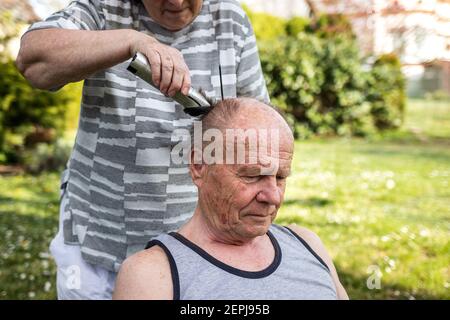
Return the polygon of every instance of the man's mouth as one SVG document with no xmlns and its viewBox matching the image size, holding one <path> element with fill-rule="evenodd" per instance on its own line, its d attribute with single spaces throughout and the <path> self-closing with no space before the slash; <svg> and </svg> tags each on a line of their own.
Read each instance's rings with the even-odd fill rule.
<svg viewBox="0 0 450 320">
<path fill-rule="evenodd" d="M 270 216 L 270 214 L 266 214 L 254 213 L 247 213 L 246 216 L 248 216 L 258 218 L 266 218 Z"/>
</svg>

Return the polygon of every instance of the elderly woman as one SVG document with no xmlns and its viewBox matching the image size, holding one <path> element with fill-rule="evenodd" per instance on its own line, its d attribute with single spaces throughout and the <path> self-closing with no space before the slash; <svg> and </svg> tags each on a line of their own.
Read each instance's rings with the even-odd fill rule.
<svg viewBox="0 0 450 320">
<path fill-rule="evenodd" d="M 171 134 L 173 130 L 190 127 L 192 120 L 170 97 L 178 91 L 187 92 L 191 86 L 202 89 L 211 98 L 249 96 L 268 102 L 268 96 L 261 69 L 253 31 L 246 15 L 236 0 L 76 0 L 63 10 L 52 15 L 44 21 L 33 24 L 23 37 L 17 61 L 18 68 L 31 84 L 37 88 L 55 90 L 70 82 L 84 80 L 79 126 L 75 143 L 66 171 L 62 174 L 60 221 L 59 231 L 49 248 L 57 263 L 57 289 L 59 299 L 111 299 L 117 271 L 126 257 L 144 248 L 149 237 L 176 230 L 191 217 L 197 203 L 197 194 L 190 178 L 187 164 L 174 164 L 170 158 L 170 150 L 174 143 Z M 129 59 L 137 52 L 144 53 L 151 65 L 153 81 L 161 91 L 156 90 L 126 70 Z"/>
</svg>

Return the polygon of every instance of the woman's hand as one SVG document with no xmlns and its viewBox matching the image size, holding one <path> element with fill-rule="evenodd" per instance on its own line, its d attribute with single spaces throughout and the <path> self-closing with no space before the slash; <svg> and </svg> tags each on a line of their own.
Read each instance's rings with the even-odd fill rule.
<svg viewBox="0 0 450 320">
<path fill-rule="evenodd" d="M 139 52 L 146 56 L 150 65 L 152 74 L 152 82 L 159 88 L 161 92 L 169 96 L 173 96 L 176 92 L 180 91 L 187 96 L 191 83 L 190 74 L 188 68 L 180 51 L 176 49 L 161 43 L 152 37 L 136 31 L 130 50 L 133 57 L 136 52 Z"/>
</svg>

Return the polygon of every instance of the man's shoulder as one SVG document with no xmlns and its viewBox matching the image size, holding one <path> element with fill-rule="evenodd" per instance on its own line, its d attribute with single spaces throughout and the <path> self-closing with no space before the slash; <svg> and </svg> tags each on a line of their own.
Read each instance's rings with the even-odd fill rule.
<svg viewBox="0 0 450 320">
<path fill-rule="evenodd" d="M 299 226 L 294 224 L 287 226 L 306 242 L 317 255 L 322 259 L 329 269 L 335 285 L 339 299 L 348 299 L 348 296 L 344 288 L 340 282 L 337 272 L 331 257 L 322 241 L 318 235 L 314 232 L 304 227 Z"/>
<path fill-rule="evenodd" d="M 319 236 L 314 232 L 309 229 L 306 228 L 293 223 L 289 225 L 285 225 L 277 224 L 273 223 L 271 228 L 275 228 L 285 233 L 292 235 L 292 233 L 301 238 L 309 244 L 309 242 L 318 243 L 322 244 L 323 245 Z"/>
<path fill-rule="evenodd" d="M 324 246 L 320 238 L 316 233 L 311 230 L 296 224 L 291 224 L 287 227 L 294 232 L 303 239 L 309 244 L 310 242 L 316 245 L 320 245 Z"/>
<path fill-rule="evenodd" d="M 132 255 L 125 260 L 123 264 L 130 266 L 132 265 L 137 267 L 142 265 L 147 266 L 148 264 L 152 264 L 156 267 L 162 265 L 166 262 L 168 262 L 167 256 L 163 249 L 160 246 L 156 245 L 150 248 L 140 251 Z"/>
<path fill-rule="evenodd" d="M 115 299 L 173 299 L 173 289 L 170 266 L 167 255 L 161 247 L 156 245 L 148 249 L 139 252 L 127 258 L 123 263 L 120 269 L 117 277 L 116 288 L 114 295 Z"/>
<path fill-rule="evenodd" d="M 322 259 L 329 269 L 331 269 L 332 261 L 328 252 L 319 236 L 314 232 L 307 228 L 293 224 L 287 226 L 287 227 L 306 243 L 310 248 L 315 253 Z"/>
</svg>

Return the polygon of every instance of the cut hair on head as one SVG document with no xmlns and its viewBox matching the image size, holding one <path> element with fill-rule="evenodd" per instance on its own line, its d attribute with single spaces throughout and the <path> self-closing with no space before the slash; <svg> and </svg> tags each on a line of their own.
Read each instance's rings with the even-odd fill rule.
<svg viewBox="0 0 450 320">
<path fill-rule="evenodd" d="M 292 133 L 295 132 L 289 123 L 285 114 L 281 109 L 274 105 L 266 103 L 256 99 L 247 97 L 240 97 L 238 98 L 229 98 L 222 100 L 216 100 L 208 99 L 212 107 L 209 111 L 197 117 L 196 116 L 196 120 L 202 122 L 202 126 L 203 132 L 207 130 L 212 128 L 216 128 L 220 130 L 227 128 L 227 124 L 228 126 L 239 111 L 238 108 L 245 107 L 247 103 L 251 103 L 258 102 L 262 103 L 270 107 L 280 115 L 289 127 Z"/>
</svg>

